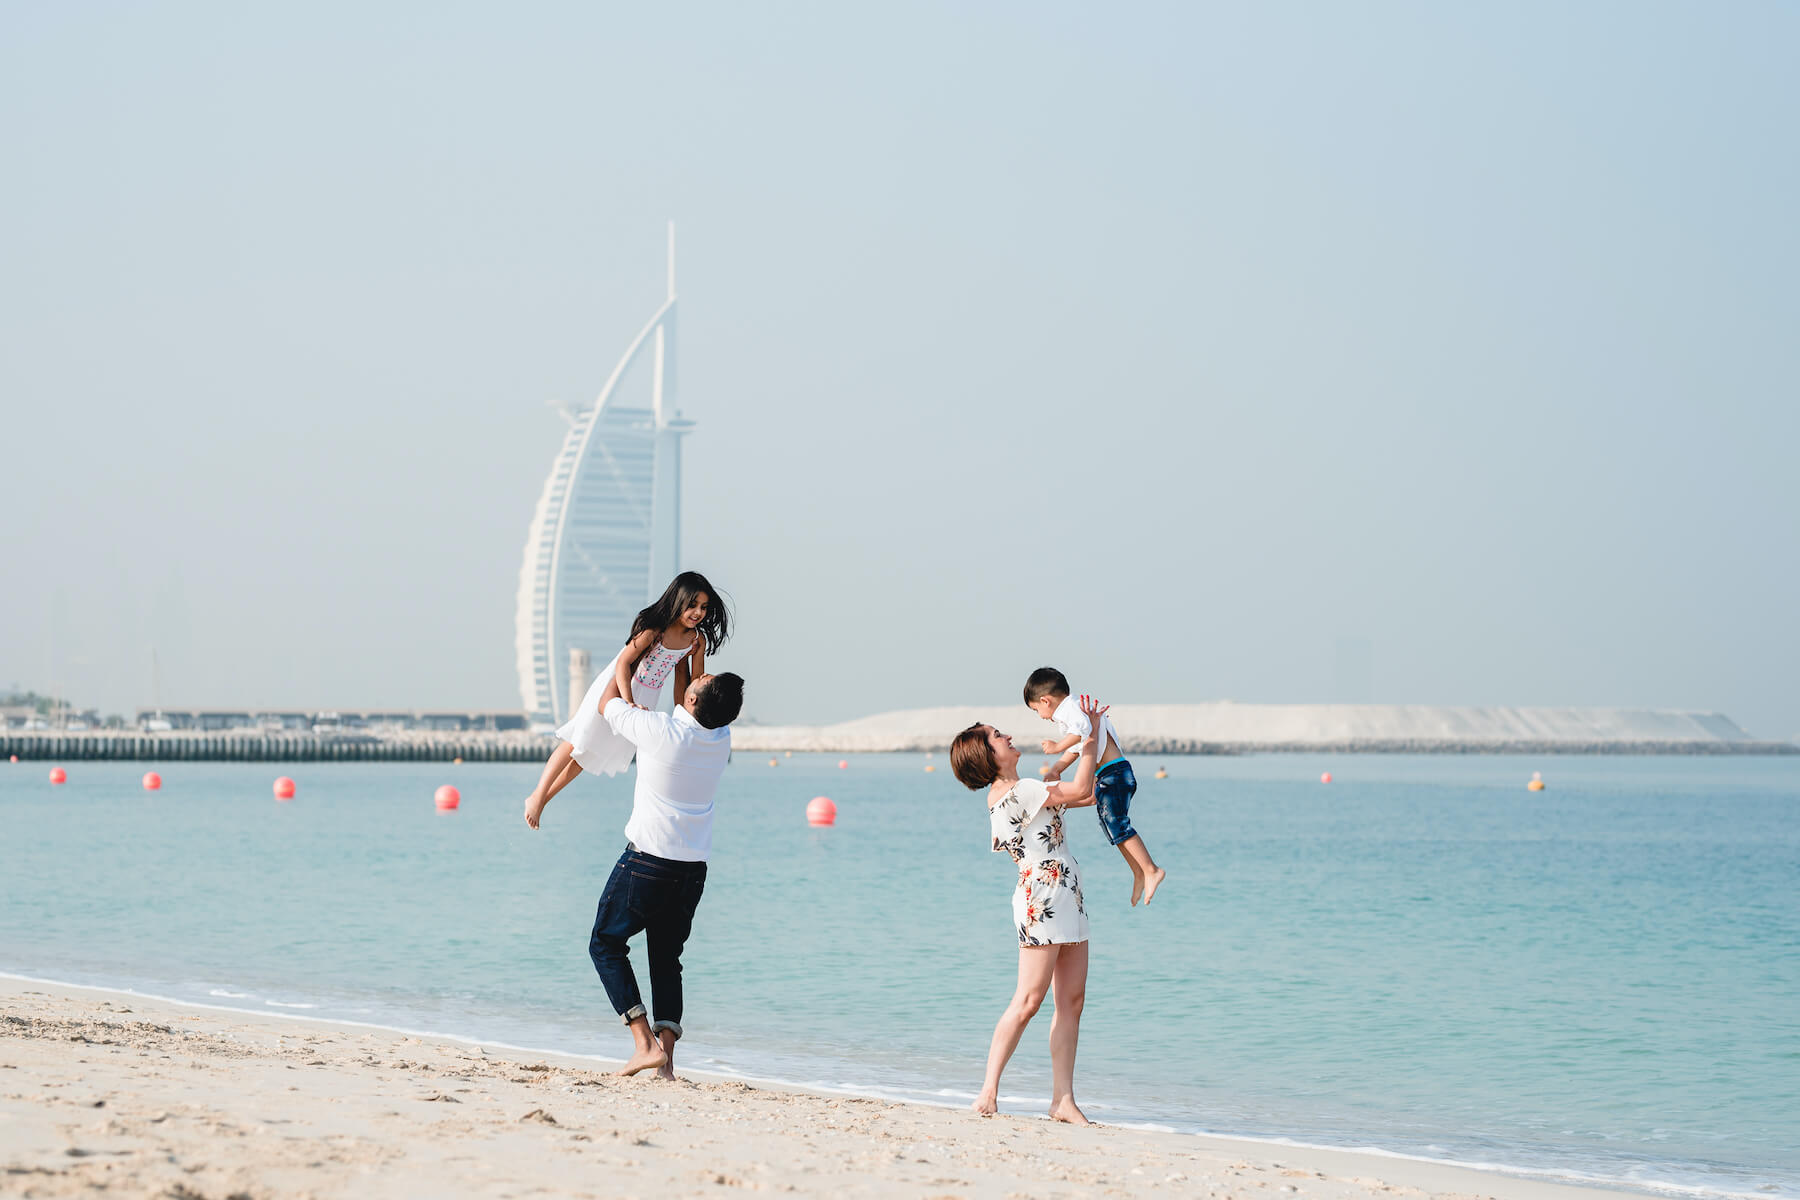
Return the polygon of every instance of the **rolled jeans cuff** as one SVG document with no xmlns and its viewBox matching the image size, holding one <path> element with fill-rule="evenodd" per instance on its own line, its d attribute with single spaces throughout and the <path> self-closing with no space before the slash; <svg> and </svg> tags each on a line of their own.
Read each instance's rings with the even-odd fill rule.
<svg viewBox="0 0 1800 1200">
<path fill-rule="evenodd" d="M 637 1019 L 647 1015 L 646 1008 L 641 1003 L 633 1006 L 621 1015 L 621 1022 L 628 1026 Z"/>
<path fill-rule="evenodd" d="M 680 1040 L 683 1035 L 683 1030 L 680 1024 L 674 1021 L 660 1020 L 651 1024 L 650 1031 L 653 1037 L 665 1030 L 671 1032 L 676 1040 Z"/>
</svg>

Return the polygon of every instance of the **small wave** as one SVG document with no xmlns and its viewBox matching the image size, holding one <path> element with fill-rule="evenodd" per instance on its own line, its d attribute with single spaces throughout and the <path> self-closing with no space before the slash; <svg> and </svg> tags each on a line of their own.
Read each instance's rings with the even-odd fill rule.
<svg viewBox="0 0 1800 1200">
<path fill-rule="evenodd" d="M 265 1000 L 264 1003 L 269 1006 L 287 1009 L 297 1009 L 308 1010 L 317 1008 L 317 1004 L 298 1002 L 284 1002 L 273 1000 Z"/>
<path fill-rule="evenodd" d="M 221 988 L 210 989 L 208 994 L 215 997 L 236 999 L 241 998 L 250 998 L 254 995 L 251 993 L 237 992 Z"/>
</svg>

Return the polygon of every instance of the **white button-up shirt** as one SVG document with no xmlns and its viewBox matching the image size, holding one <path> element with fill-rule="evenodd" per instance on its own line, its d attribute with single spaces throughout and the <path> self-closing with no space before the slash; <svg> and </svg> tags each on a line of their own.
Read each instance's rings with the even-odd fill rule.
<svg viewBox="0 0 1800 1200">
<path fill-rule="evenodd" d="M 1091 720 L 1081 711 L 1078 699 L 1072 693 L 1060 703 L 1054 712 L 1052 719 L 1065 735 L 1074 734 L 1085 739 L 1092 731 L 1096 737 L 1096 767 L 1105 761 L 1107 749 L 1106 745 L 1109 735 L 1122 758 L 1124 753 L 1122 743 L 1108 715 L 1101 715 L 1101 729 L 1093 732 Z M 1079 753 L 1081 747 L 1079 743 L 1064 753 Z"/>
<path fill-rule="evenodd" d="M 672 715 L 640 709 L 617 697 L 607 703 L 603 714 L 611 729 L 637 746 L 636 781 L 632 814 L 624 830 L 628 838 L 643 853 L 673 860 L 703 862 L 709 858 L 715 792 L 730 755 L 730 727 L 704 729 L 685 708 L 677 706 Z"/>
</svg>

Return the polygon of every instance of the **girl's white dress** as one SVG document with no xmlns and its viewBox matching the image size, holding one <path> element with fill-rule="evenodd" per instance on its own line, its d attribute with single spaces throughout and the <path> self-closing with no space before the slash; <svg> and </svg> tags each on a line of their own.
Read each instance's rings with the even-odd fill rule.
<svg viewBox="0 0 1800 1200">
<path fill-rule="evenodd" d="M 603 671 L 596 675 L 578 709 L 565 724 L 556 730 L 556 736 L 571 745 L 573 759 L 586 771 L 616 775 L 628 767 L 635 752 L 634 744 L 614 732 L 600 712 L 599 701 L 616 672 L 619 656 L 615 655 Z M 631 679 L 633 697 L 638 704 L 653 710 L 657 708 L 665 685 L 676 664 L 691 652 L 692 646 L 676 650 L 666 649 L 659 635 L 639 663 Z M 620 656 L 628 652 L 628 646 L 620 649 Z"/>
<path fill-rule="evenodd" d="M 1013 896 L 1013 914 L 1021 946 L 1078 943 L 1088 939 L 1088 920 L 1076 860 L 1066 846 L 1061 807 L 1045 807 L 1050 791 L 1041 780 L 1021 779 L 989 810 L 993 851 L 1009 854 L 1018 870 L 1018 884 Z"/>
</svg>

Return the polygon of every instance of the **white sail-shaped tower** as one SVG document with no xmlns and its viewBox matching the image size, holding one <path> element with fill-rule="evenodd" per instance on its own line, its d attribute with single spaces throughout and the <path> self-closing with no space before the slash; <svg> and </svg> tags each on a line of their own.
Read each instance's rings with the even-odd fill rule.
<svg viewBox="0 0 1800 1200">
<path fill-rule="evenodd" d="M 674 407 L 676 320 L 673 223 L 669 230 L 667 298 L 634 339 L 591 405 L 567 415 L 571 422 L 534 512 L 526 543 L 517 596 L 516 655 L 522 702 L 534 721 L 562 723 L 570 709 L 570 651 L 585 650 L 598 669 L 611 660 L 625 640 L 636 612 L 658 596 L 680 567 L 680 439 L 694 424 L 680 418 Z M 649 386 L 630 388 L 627 380 Z"/>
</svg>

